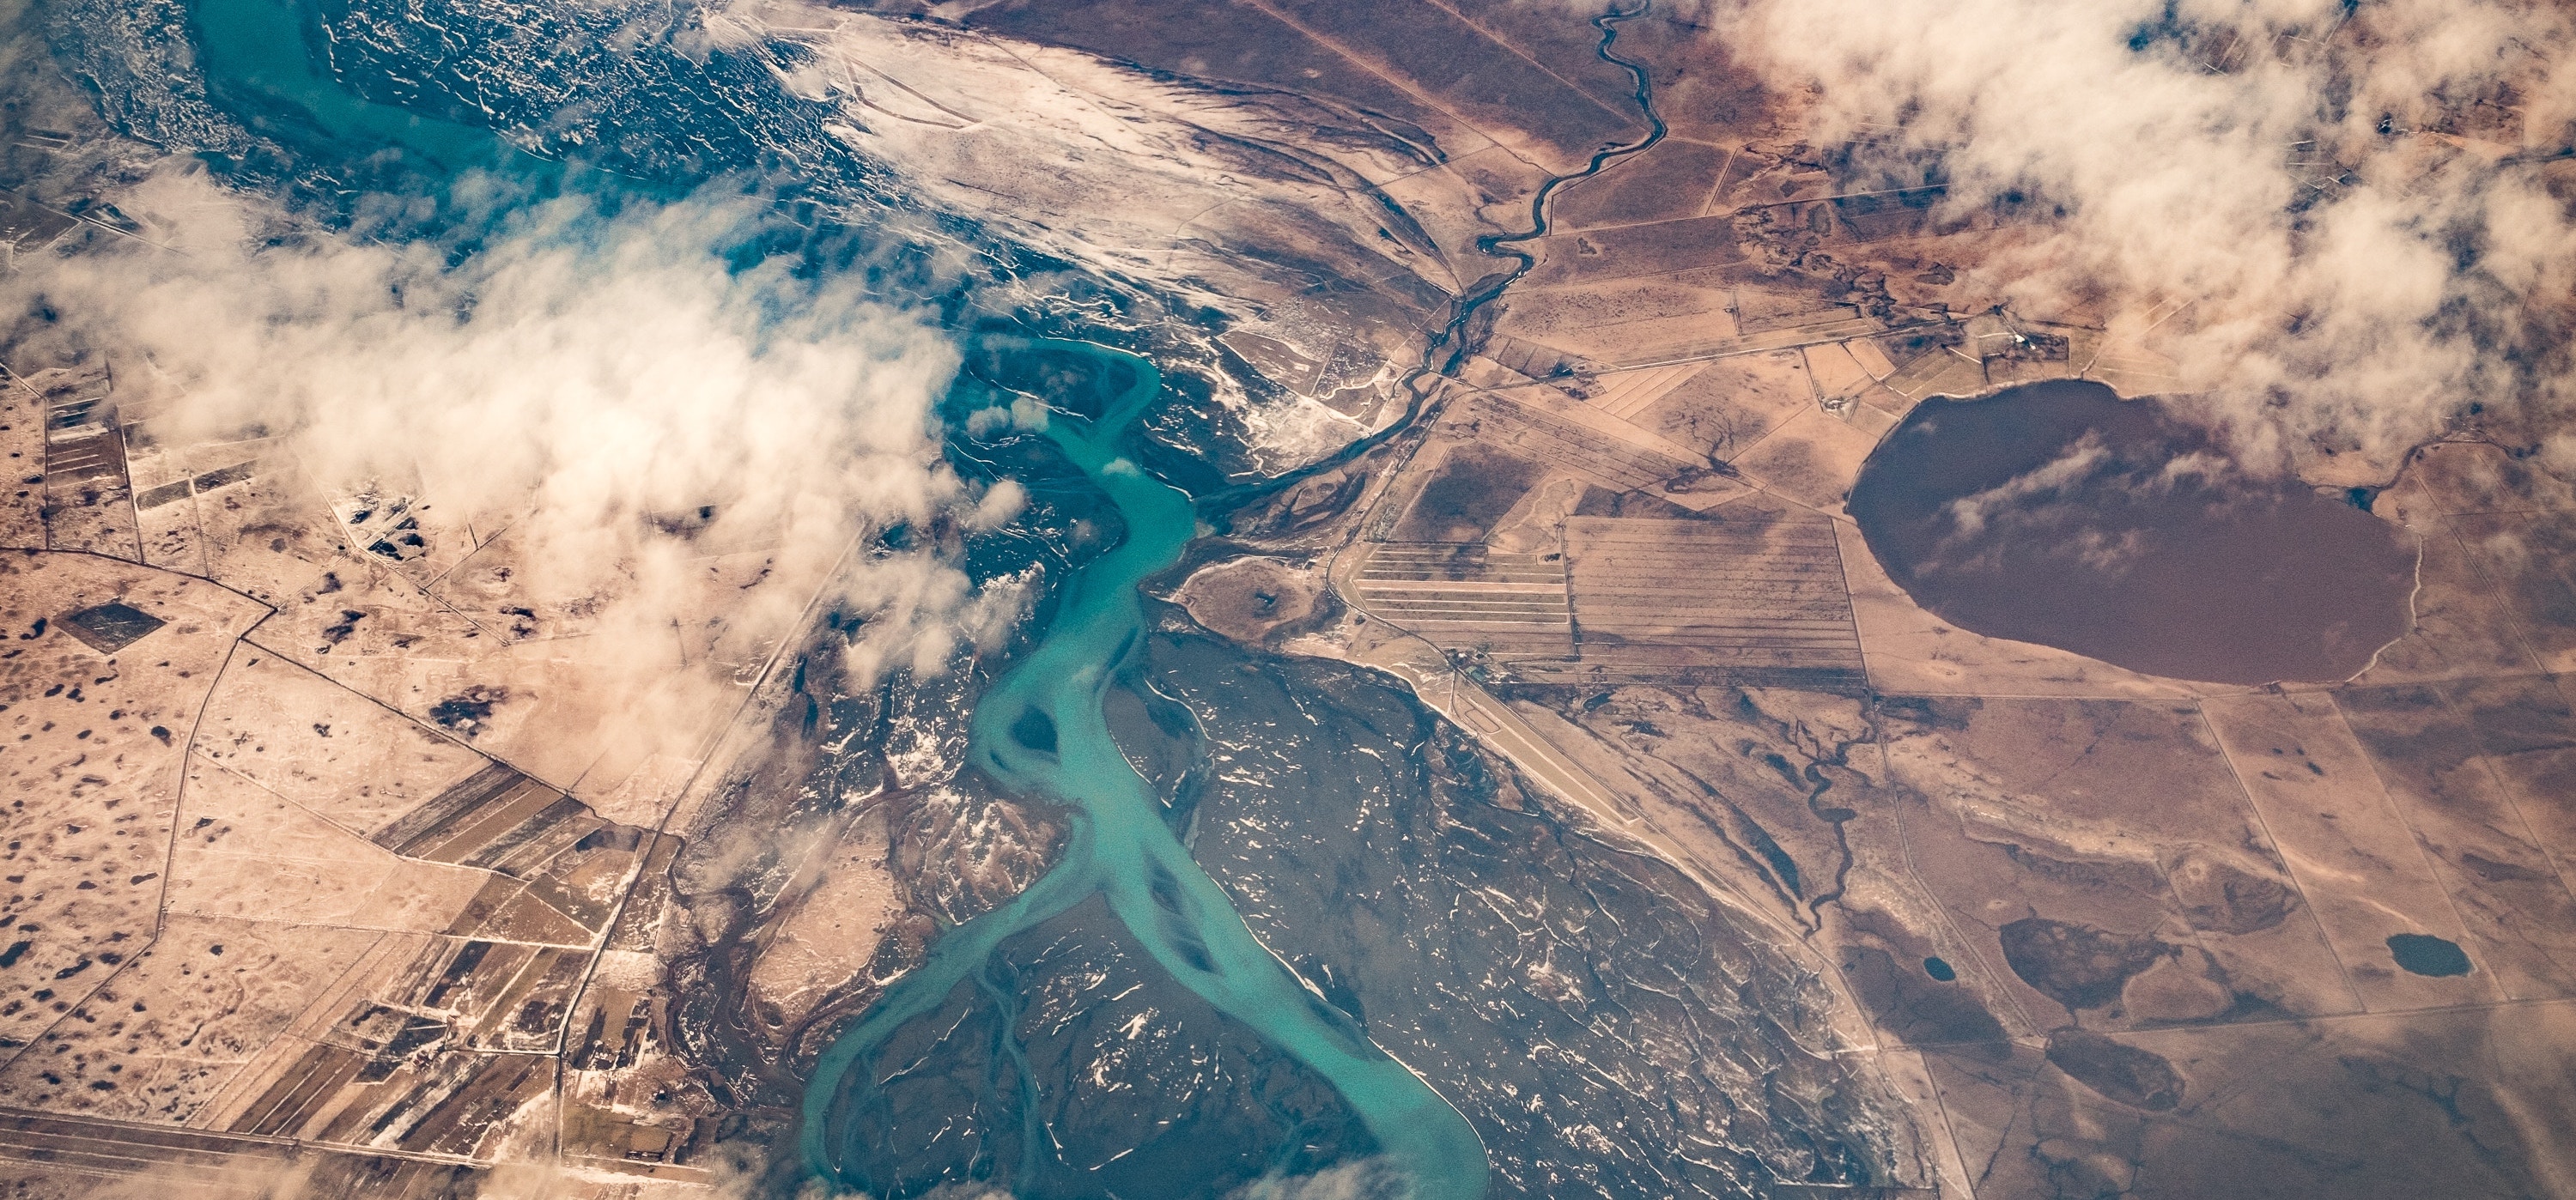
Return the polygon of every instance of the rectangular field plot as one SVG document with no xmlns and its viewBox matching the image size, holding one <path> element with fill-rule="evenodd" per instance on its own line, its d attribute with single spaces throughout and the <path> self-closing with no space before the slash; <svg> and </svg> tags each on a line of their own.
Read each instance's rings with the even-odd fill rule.
<svg viewBox="0 0 2576 1200">
<path fill-rule="evenodd" d="M 1451 426 L 1485 445 L 1568 470 L 1619 490 L 1650 489 L 1694 465 L 1671 454 L 1606 433 L 1496 394 L 1475 395 L 1459 407 Z"/>
<path fill-rule="evenodd" d="M 1374 548 L 1359 577 L 1359 599 L 1371 613 L 1414 632 L 1445 649 L 1475 650 L 1503 659 L 1541 658 L 1563 660 L 1572 650 L 1565 568 L 1560 555 L 1488 551 L 1482 545 L 1438 543 L 1383 543 Z"/>
<path fill-rule="evenodd" d="M 1677 365 L 1611 374 L 1596 381 L 1597 389 L 1587 401 L 1601 411 L 1623 420 L 1631 420 L 1706 368 L 1706 363 L 1692 362 Z"/>
<path fill-rule="evenodd" d="M 1793 684 L 1812 687 L 1857 686 L 1862 682 L 1861 650 L 1831 524 L 1823 517 L 1783 515 L 1768 521 L 1744 524 L 1629 518 L 1573 518 L 1565 529 L 1578 661 L 1550 673 L 1566 682 L 1733 682 Z"/>
</svg>

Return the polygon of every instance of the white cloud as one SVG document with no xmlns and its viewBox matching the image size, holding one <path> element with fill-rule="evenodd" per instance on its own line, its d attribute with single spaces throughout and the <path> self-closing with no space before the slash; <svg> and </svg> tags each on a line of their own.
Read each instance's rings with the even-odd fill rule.
<svg viewBox="0 0 2576 1200">
<path fill-rule="evenodd" d="M 871 528 L 952 521 L 981 530 L 1012 518 L 1025 498 L 1014 484 L 978 493 L 941 462 L 933 405 L 957 365 L 954 346 L 922 318 L 862 293 L 864 271 L 799 272 L 794 253 L 744 266 L 725 257 L 769 219 L 759 202 L 720 191 L 664 204 L 551 201 L 507 215 L 460 258 L 442 244 L 383 244 L 313 231 L 189 172 L 154 178 L 117 203 L 154 222 L 176 253 L 118 241 L 74 254 L 26 255 L 0 284 L 0 313 L 48 307 L 60 317 L 49 329 L 22 323 L 17 351 L 33 355 L 104 352 L 128 403 L 156 390 L 153 435 L 174 445 L 259 431 L 282 436 L 305 472 L 331 491 L 414 495 L 480 534 L 507 528 L 514 590 L 547 599 L 584 599 L 596 617 L 581 656 L 634 659 L 638 675 L 663 669 L 674 628 L 716 628 L 737 649 L 782 638 L 854 537 Z M 992 644 L 1016 617 L 1025 580 L 982 595 L 923 538 L 917 551 L 855 556 L 845 602 L 869 619 L 854 665 L 938 670 L 962 639 Z M 711 554 L 753 554 L 753 566 L 712 583 Z"/>
<path fill-rule="evenodd" d="M 2382 466 L 2478 401 L 2499 412 L 2520 406 L 2545 429 L 2569 400 L 2565 348 L 2576 252 L 2565 181 L 2520 158 L 2568 146 L 2576 98 L 2576 28 L 2563 8 L 2514 0 L 2381 0 L 2350 11 L 2332 0 L 1947 0 L 1737 0 L 1720 23 L 1734 50 L 1758 64 L 1777 93 L 1811 99 L 1813 140 L 1830 146 L 1901 124 L 1903 133 L 1874 151 L 1941 157 L 1954 211 L 1978 210 L 2012 191 L 2064 208 L 2064 216 L 2020 242 L 2005 241 L 1979 277 L 2028 311 L 2044 314 L 2087 302 L 2138 314 L 2168 300 L 2190 303 L 2155 334 L 2254 460 L 2358 451 Z M 2576 432 L 2550 433 L 2552 460 L 2576 467 Z"/>
<path fill-rule="evenodd" d="M 1973 537 L 1981 533 L 1992 519 L 2015 512 L 2039 497 L 2055 495 L 2093 476 L 2111 461 L 2108 448 L 2099 433 L 2090 430 L 2049 462 L 2017 475 L 2003 483 L 1954 500 L 1946 506 L 1958 537 Z"/>
</svg>

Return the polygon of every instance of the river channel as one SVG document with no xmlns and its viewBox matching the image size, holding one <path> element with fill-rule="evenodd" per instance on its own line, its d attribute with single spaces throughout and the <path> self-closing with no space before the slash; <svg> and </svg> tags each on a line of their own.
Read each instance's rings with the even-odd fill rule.
<svg viewBox="0 0 2576 1200">
<path fill-rule="evenodd" d="M 1349 1143 L 1406 1177 L 1421 1200 L 1471 1200 L 1486 1193 L 1491 1170 L 1475 1125 L 1415 1071 L 1379 1047 L 1358 1019 L 1301 979 L 1248 927 L 1229 896 L 1177 837 L 1164 802 L 1113 738 L 1104 702 L 1122 672 L 1136 670 L 1146 632 L 1137 583 L 1174 563 L 1202 527 L 1192 499 L 1121 452 L 1122 440 L 1162 390 L 1161 375 L 1149 361 L 1087 342 L 1053 340 L 983 345 L 982 350 L 1089 360 L 1114 395 L 1036 395 L 1051 412 L 1042 436 L 1116 509 L 1127 533 L 1121 544 L 1062 580 L 1055 614 L 1042 639 L 977 702 L 969 746 L 972 767 L 1010 791 L 1063 803 L 1077 815 L 1059 864 L 1009 904 L 945 932 L 922 965 L 894 984 L 823 1056 L 804 1098 L 799 1146 L 811 1170 L 840 1184 L 882 1190 L 853 1144 L 855 1115 L 885 1102 L 880 1089 L 904 1052 L 901 1035 L 963 987 L 1007 990 L 1014 945 L 1032 935 L 1112 919 L 1154 968 L 1326 1084 L 1367 1136 Z M 523 153 L 489 130 L 367 99 L 342 83 L 326 58 L 321 15 L 299 0 L 194 0 L 190 11 L 207 97 L 259 134 L 319 163 L 375 178 L 405 176 L 437 189 L 476 169 L 546 192 L 569 180 L 564 166 Z M 1582 171 L 1549 181 L 1531 201 L 1529 233 L 1483 238 L 1485 252 L 1513 263 L 1457 302 L 1414 374 L 1438 374 L 1460 355 L 1466 321 L 1531 266 L 1518 244 L 1546 234 L 1548 196 L 1663 137 L 1645 69 L 1612 53 L 1617 24 L 1636 12 L 1596 17 L 1599 56 L 1631 72 L 1648 129 L 1640 140 L 1601 149 Z M 670 197 L 668 186 L 578 170 L 568 177 L 587 190 Z M 1210 511 L 1293 479 L 1298 473 L 1213 496 Z M 1347 460 L 1403 426 L 1400 422 L 1308 470 Z M 1032 1128 L 1016 1153 L 1037 1156 L 1045 1132 Z M 1297 1131 L 1309 1136 L 1332 1119 L 1315 1117 Z M 999 1169 L 1029 1179 L 1032 1163 Z"/>
<path fill-rule="evenodd" d="M 1143 627 L 1137 582 L 1173 564 L 1197 531 L 1189 497 L 1140 470 L 1117 449 L 1120 433 L 1154 400 L 1161 376 L 1140 358 L 1127 370 L 1100 374 L 1133 381 L 1091 421 L 1052 415 L 1045 434 L 1115 505 L 1129 532 L 1121 546 L 1086 566 L 1066 587 L 1060 609 L 1040 645 L 984 695 L 975 713 L 970 754 L 976 766 L 1014 790 L 1072 804 L 1081 814 L 1059 865 L 1010 904 L 946 933 L 925 964 L 904 978 L 823 1056 L 805 1100 L 802 1147 L 819 1173 L 843 1179 L 840 1148 L 848 1105 L 862 1102 L 885 1068 L 876 1053 L 901 1025 L 928 1011 L 990 960 L 1000 943 L 1097 894 L 1158 966 L 1220 1012 L 1252 1028 L 1330 1082 L 1426 1200 L 1469 1200 L 1482 1194 L 1486 1170 L 1482 1145 L 1468 1122 L 1409 1069 L 1373 1046 L 1348 1018 L 1306 989 L 1257 939 L 1165 822 L 1161 801 L 1112 738 L 1102 707 L 1117 669 L 1134 650 Z M 1049 342 L 1047 348 L 1109 357 L 1120 352 L 1079 343 Z"/>
</svg>

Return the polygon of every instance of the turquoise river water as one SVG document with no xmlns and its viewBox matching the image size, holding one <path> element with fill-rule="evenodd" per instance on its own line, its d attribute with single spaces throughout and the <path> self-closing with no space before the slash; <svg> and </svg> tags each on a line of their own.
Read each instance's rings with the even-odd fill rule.
<svg viewBox="0 0 2576 1200">
<path fill-rule="evenodd" d="M 969 746 L 976 765 L 1016 791 L 1069 804 L 1079 814 L 1059 865 L 1011 903 L 945 933 L 922 966 L 902 980 L 825 1054 L 804 1099 L 801 1148 L 815 1172 L 837 1180 L 839 1108 L 874 1085 L 874 1052 L 892 1032 L 982 968 L 1001 941 L 1097 893 L 1164 970 L 1220 1011 L 1260 1033 L 1330 1082 L 1361 1118 L 1393 1166 L 1411 1177 L 1418 1200 L 1476 1200 L 1488 1176 L 1483 1146 L 1465 1118 L 1428 1085 L 1310 993 L 1249 931 L 1227 897 L 1172 834 L 1154 793 L 1112 740 L 1103 710 L 1104 693 L 1143 629 L 1137 582 L 1175 562 L 1198 529 L 1190 498 L 1119 454 L 1117 440 L 1160 391 L 1160 377 L 1149 362 L 1086 343 L 1051 342 L 1052 350 L 1133 359 L 1132 385 L 1091 421 L 1054 415 L 1045 434 L 1117 506 L 1129 532 L 1124 543 L 1075 574 L 1041 643 L 980 700 Z M 315 56 L 307 13 L 291 0 L 195 0 L 196 31 L 210 90 L 269 135 L 351 157 L 396 147 L 442 173 L 474 167 L 519 174 L 553 169 L 510 148 L 491 132 L 371 102 L 345 88 Z"/>
<path fill-rule="evenodd" d="M 1137 359 L 1133 385 L 1092 422 L 1053 416 L 1046 434 L 1114 503 L 1129 528 L 1126 541 L 1076 575 L 1040 645 L 984 695 L 974 716 L 970 753 L 979 767 L 1015 790 L 1071 803 L 1080 813 L 1060 864 L 1011 903 L 946 933 L 923 966 L 902 980 L 824 1055 L 804 1101 L 803 1148 L 817 1172 L 836 1176 L 837 1108 L 855 1092 L 873 1086 L 873 1053 L 902 1023 L 929 1010 L 986 963 L 1000 942 L 1098 893 L 1162 968 L 1221 1012 L 1251 1027 L 1329 1081 L 1359 1115 L 1394 1165 L 1411 1177 L 1419 1200 L 1473 1200 L 1484 1192 L 1487 1171 L 1482 1144 L 1464 1117 L 1405 1066 L 1379 1050 L 1308 991 L 1248 930 L 1229 900 L 1172 834 L 1155 793 L 1114 743 L 1104 716 L 1104 696 L 1144 626 L 1136 584 L 1175 562 L 1196 531 L 1196 512 L 1185 494 L 1143 472 L 1117 452 L 1117 437 L 1157 394 L 1161 380 L 1150 364 Z M 1048 347 L 1109 356 L 1120 352 L 1086 344 L 1055 342 Z"/>
</svg>

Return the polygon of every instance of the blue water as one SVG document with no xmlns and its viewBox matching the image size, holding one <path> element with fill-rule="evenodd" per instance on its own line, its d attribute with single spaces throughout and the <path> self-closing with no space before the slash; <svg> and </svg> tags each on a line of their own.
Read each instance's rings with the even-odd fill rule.
<svg viewBox="0 0 2576 1200">
<path fill-rule="evenodd" d="M 308 140 L 317 134 L 339 154 L 385 146 L 409 153 L 448 173 L 475 167 L 523 169 L 535 164 L 488 130 L 461 125 L 370 102 L 346 89 L 314 55 L 304 8 L 292 0 L 197 0 L 193 7 L 194 33 L 210 89 L 253 104 L 258 111 L 238 114 L 257 125 L 297 125 Z"/>
<path fill-rule="evenodd" d="M 872 1085 L 873 1052 L 905 1022 L 930 1010 L 988 960 L 1000 942 L 1097 893 L 1161 967 L 1218 1010 L 1251 1027 L 1334 1085 L 1397 1167 L 1412 1177 L 1419 1200 L 1473 1200 L 1483 1194 L 1487 1173 L 1482 1144 L 1465 1118 L 1413 1073 L 1372 1045 L 1303 987 L 1245 926 L 1228 899 L 1172 834 L 1155 793 L 1114 744 L 1103 713 L 1104 696 L 1144 626 L 1136 583 L 1175 562 L 1197 529 L 1194 509 L 1186 495 L 1141 471 L 1117 451 L 1118 437 L 1156 395 L 1161 379 L 1150 364 L 1136 359 L 1135 383 L 1092 422 L 1053 417 L 1046 435 L 1115 504 L 1129 531 L 1125 542 L 1075 575 L 1041 644 L 980 700 L 974 718 L 969 753 L 976 765 L 1015 791 L 1071 804 L 1079 814 L 1060 865 L 1012 902 L 954 930 L 823 1056 L 804 1102 L 803 1150 L 818 1173 L 837 1177 L 845 1101 Z M 1047 348 L 1110 356 L 1120 352 L 1078 343 L 1048 342 Z M 1041 749 L 1051 727 L 1055 750 Z"/>
<path fill-rule="evenodd" d="M 1074 574 L 1044 639 L 976 706 L 969 752 L 977 766 L 1014 791 L 1067 804 L 1078 814 L 1060 864 L 1010 904 L 955 929 L 824 1055 L 805 1097 L 802 1150 L 817 1173 L 836 1177 L 841 1107 L 870 1087 L 874 1051 L 904 1022 L 938 1004 L 1006 939 L 1097 893 L 1164 970 L 1221 1012 L 1257 1031 L 1335 1086 L 1421 1200 L 1474 1200 L 1484 1193 L 1487 1169 L 1482 1143 L 1464 1117 L 1412 1072 L 1367 1041 L 1348 1020 L 1320 1002 L 1250 933 L 1228 899 L 1173 836 L 1154 793 L 1112 741 L 1102 706 L 1105 692 L 1144 626 L 1136 584 L 1175 562 L 1198 529 L 1189 498 L 1119 454 L 1118 439 L 1159 393 L 1161 377 L 1149 362 L 1086 343 L 1047 342 L 1048 350 L 1132 361 L 1131 385 L 1091 421 L 1055 416 L 1045 434 L 1119 510 L 1129 534 L 1123 544 Z M 420 116 L 358 97 L 315 61 L 305 11 L 292 0 L 195 0 L 195 26 L 207 82 L 270 134 L 351 158 L 389 150 L 414 156 L 446 174 L 478 167 L 506 174 L 536 172 L 547 165 L 511 149 L 490 131 Z"/>
</svg>

